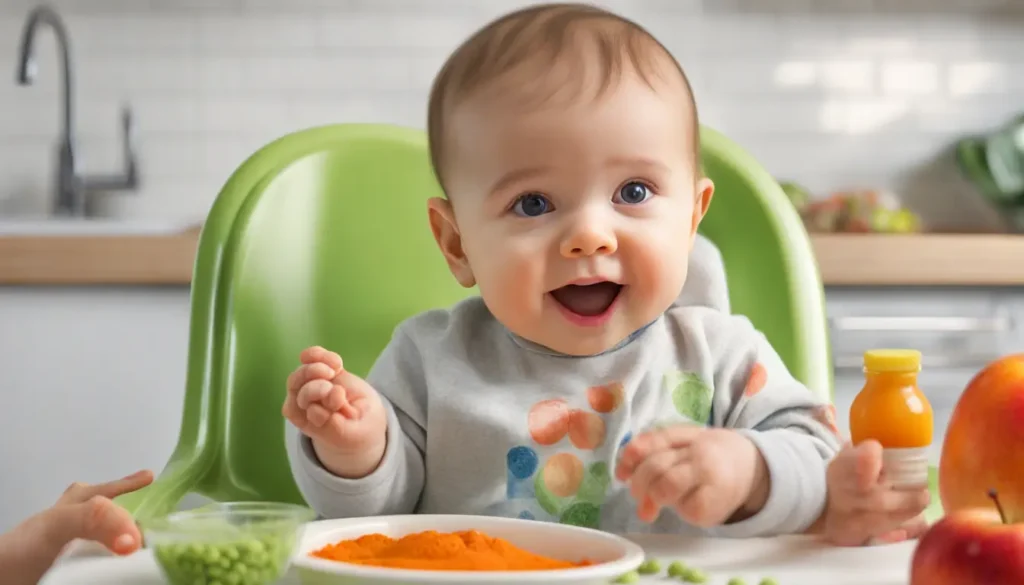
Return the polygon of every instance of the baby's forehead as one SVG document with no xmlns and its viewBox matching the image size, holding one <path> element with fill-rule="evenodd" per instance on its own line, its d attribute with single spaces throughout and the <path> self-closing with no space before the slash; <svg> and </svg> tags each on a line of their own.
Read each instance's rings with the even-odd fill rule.
<svg viewBox="0 0 1024 585">
<path fill-rule="evenodd" d="M 488 59 L 485 50 L 481 49 L 476 68 L 449 79 L 444 106 L 449 112 L 468 102 L 512 106 L 528 110 L 550 106 L 571 106 L 598 100 L 625 84 L 641 82 L 651 89 L 667 95 L 676 94 L 688 110 L 693 107 L 693 99 L 688 81 L 675 59 L 655 40 L 645 33 L 613 35 L 599 29 L 589 30 L 583 29 L 556 42 L 549 39 L 517 39 L 521 46 L 517 54 L 504 58 L 493 55 Z"/>
<path fill-rule="evenodd" d="M 550 103 L 535 111 L 513 105 L 515 98 L 510 96 L 503 105 L 474 100 L 453 111 L 446 133 L 447 167 L 452 186 L 496 181 L 495 177 L 528 170 L 539 179 L 555 181 L 563 187 L 585 180 L 598 182 L 617 178 L 621 175 L 644 175 L 653 181 L 681 171 L 681 167 L 690 167 L 694 156 L 690 117 L 679 103 L 678 96 L 664 96 L 646 87 L 641 80 L 625 81 L 600 99 L 583 98 L 575 105 Z"/>
</svg>

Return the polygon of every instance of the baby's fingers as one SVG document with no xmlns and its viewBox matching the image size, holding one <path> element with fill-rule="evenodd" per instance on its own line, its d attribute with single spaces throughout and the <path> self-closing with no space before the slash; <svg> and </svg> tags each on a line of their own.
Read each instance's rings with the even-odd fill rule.
<svg viewBox="0 0 1024 585">
<path fill-rule="evenodd" d="M 318 346 L 314 346 L 306 349 L 300 355 L 300 361 L 304 364 L 312 364 L 318 362 L 324 363 L 337 372 L 343 369 L 343 362 L 341 358 L 337 353 L 329 351 L 322 347 Z"/>
<path fill-rule="evenodd" d="M 303 410 L 308 410 L 312 404 L 319 403 L 323 403 L 326 398 L 331 394 L 335 384 L 328 380 L 319 379 L 308 382 L 300 388 L 296 396 L 296 401 L 299 408 Z"/>
<path fill-rule="evenodd" d="M 857 487 L 861 490 L 867 490 L 878 483 L 882 472 L 883 463 L 881 446 L 877 441 L 867 440 L 857 445 L 853 451 L 855 456 L 853 469 L 855 473 Z"/>
<path fill-rule="evenodd" d="M 879 544 L 891 544 L 920 538 L 928 528 L 928 523 L 923 515 L 918 515 L 894 530 L 883 534 L 874 538 L 872 543 Z"/>
<path fill-rule="evenodd" d="M 674 503 L 691 490 L 694 483 L 694 472 L 685 449 L 663 451 L 653 454 L 639 466 L 630 483 L 631 495 L 640 502 L 644 498 L 650 498 L 659 508 Z"/>
<path fill-rule="evenodd" d="M 101 543 L 111 551 L 117 554 L 128 554 L 137 550 L 141 543 L 142 536 L 130 513 L 103 496 L 98 496 L 84 503 L 74 506 L 73 518 L 79 521 L 76 527 L 77 537 Z"/>
<path fill-rule="evenodd" d="M 886 514 L 899 519 L 901 523 L 918 515 L 926 509 L 930 502 L 930 494 L 927 489 L 915 490 L 899 490 L 882 488 L 874 491 L 861 501 L 860 509 L 865 512 Z"/>
<path fill-rule="evenodd" d="M 43 523 L 50 546 L 59 547 L 77 538 L 93 541 L 100 543 L 116 554 L 128 554 L 137 550 L 141 543 L 141 535 L 131 514 L 104 496 L 96 495 L 84 501 L 60 504 L 51 508 L 37 517 Z"/>
<path fill-rule="evenodd" d="M 913 518 L 904 524 L 902 528 L 905 530 L 907 539 L 913 540 L 922 536 L 928 530 L 929 525 L 923 513 Z"/>
<path fill-rule="evenodd" d="M 629 480 L 644 461 L 655 452 L 667 451 L 685 447 L 704 429 L 700 427 L 680 425 L 642 434 L 632 439 L 621 452 L 615 471 L 616 478 L 623 482 Z"/>
<path fill-rule="evenodd" d="M 877 513 L 863 514 L 844 515 L 826 529 L 825 537 L 828 541 L 837 546 L 850 547 L 858 547 L 870 544 L 875 535 L 890 534 L 899 528 L 899 523 L 893 523 L 885 514 Z"/>
<path fill-rule="evenodd" d="M 286 420 L 290 422 L 296 427 L 301 430 L 305 429 L 308 422 L 305 410 L 299 407 L 294 393 L 289 393 L 282 407 L 282 414 Z"/>
<path fill-rule="evenodd" d="M 136 491 L 151 484 L 155 478 L 153 472 L 149 470 L 140 470 L 126 477 L 94 486 L 95 488 L 93 495 L 101 496 L 112 500 L 119 496 Z"/>
<path fill-rule="evenodd" d="M 317 363 L 305 364 L 296 369 L 287 379 L 287 389 L 291 392 L 296 392 L 305 385 L 314 380 L 330 380 L 335 376 L 336 372 L 328 364 L 321 362 L 315 362 Z"/>
<path fill-rule="evenodd" d="M 319 428 L 324 426 L 330 419 L 333 414 L 318 403 L 309 406 L 305 412 L 307 421 L 314 427 Z"/>
<path fill-rule="evenodd" d="M 645 522 L 650 523 L 654 522 L 657 518 L 660 511 L 661 507 L 657 504 L 649 497 L 646 497 L 637 504 L 637 515 L 639 519 Z"/>
<path fill-rule="evenodd" d="M 100 484 L 88 484 L 77 482 L 68 487 L 59 499 L 57 504 L 73 504 L 82 503 L 97 497 L 112 499 L 124 494 L 136 491 L 150 484 L 154 479 L 154 474 L 148 470 L 141 470 L 120 479 Z"/>
<path fill-rule="evenodd" d="M 705 528 L 710 528 L 725 521 L 728 517 L 719 517 L 721 505 L 717 503 L 721 496 L 707 483 L 695 485 L 693 489 L 682 497 L 674 506 L 676 513 L 682 518 L 691 524 Z"/>
</svg>

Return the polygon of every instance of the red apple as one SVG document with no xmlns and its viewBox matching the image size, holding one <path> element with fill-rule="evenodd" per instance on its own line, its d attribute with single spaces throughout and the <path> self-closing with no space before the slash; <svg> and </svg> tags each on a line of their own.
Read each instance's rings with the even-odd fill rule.
<svg viewBox="0 0 1024 585">
<path fill-rule="evenodd" d="M 910 585 L 1024 585 L 1024 524 L 1005 524 L 1000 517 L 999 513 L 989 508 L 957 511 L 945 517 L 929 528 L 916 545 L 911 564 Z"/>
<path fill-rule="evenodd" d="M 1024 353 L 1004 357 L 988 365 L 972 379 L 958 401 L 947 427 L 938 471 L 940 498 L 946 513 L 978 508 L 995 509 L 987 495 L 990 489 L 996 489 L 1007 521 L 1012 524 L 1024 522 Z"/>
</svg>

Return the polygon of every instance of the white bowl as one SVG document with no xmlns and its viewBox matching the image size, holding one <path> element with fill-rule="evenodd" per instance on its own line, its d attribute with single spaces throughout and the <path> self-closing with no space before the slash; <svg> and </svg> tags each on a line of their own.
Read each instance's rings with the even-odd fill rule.
<svg viewBox="0 0 1024 585">
<path fill-rule="evenodd" d="M 585 585 L 606 585 L 615 578 L 638 567 L 644 561 L 644 552 L 637 544 L 618 536 L 594 530 L 546 522 L 496 517 L 457 515 L 407 515 L 321 521 L 308 524 L 293 561 L 293 568 L 304 585 L 386 584 L 390 585 L 490 583 Z M 523 549 L 550 557 L 575 562 L 587 559 L 597 564 L 584 567 L 559 570 L 527 571 L 495 571 L 491 572 L 406 570 L 356 565 L 312 557 L 310 553 L 336 541 L 358 538 L 366 534 L 379 533 L 395 538 L 426 530 L 445 532 L 475 530 L 506 540 Z"/>
</svg>

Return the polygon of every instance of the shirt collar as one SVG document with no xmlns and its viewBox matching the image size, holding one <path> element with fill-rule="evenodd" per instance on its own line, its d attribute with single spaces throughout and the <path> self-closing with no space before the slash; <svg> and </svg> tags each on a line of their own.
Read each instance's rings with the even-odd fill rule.
<svg viewBox="0 0 1024 585">
<path fill-rule="evenodd" d="M 515 344 L 522 348 L 532 352 L 555 357 L 570 358 L 585 358 L 596 357 L 610 354 L 620 350 L 629 345 L 639 338 L 651 328 L 661 317 L 660 315 L 658 318 L 630 334 L 628 337 L 615 346 L 600 353 L 591 355 L 582 356 L 578 356 L 561 353 L 542 345 L 526 339 L 505 328 L 507 334 Z"/>
</svg>

